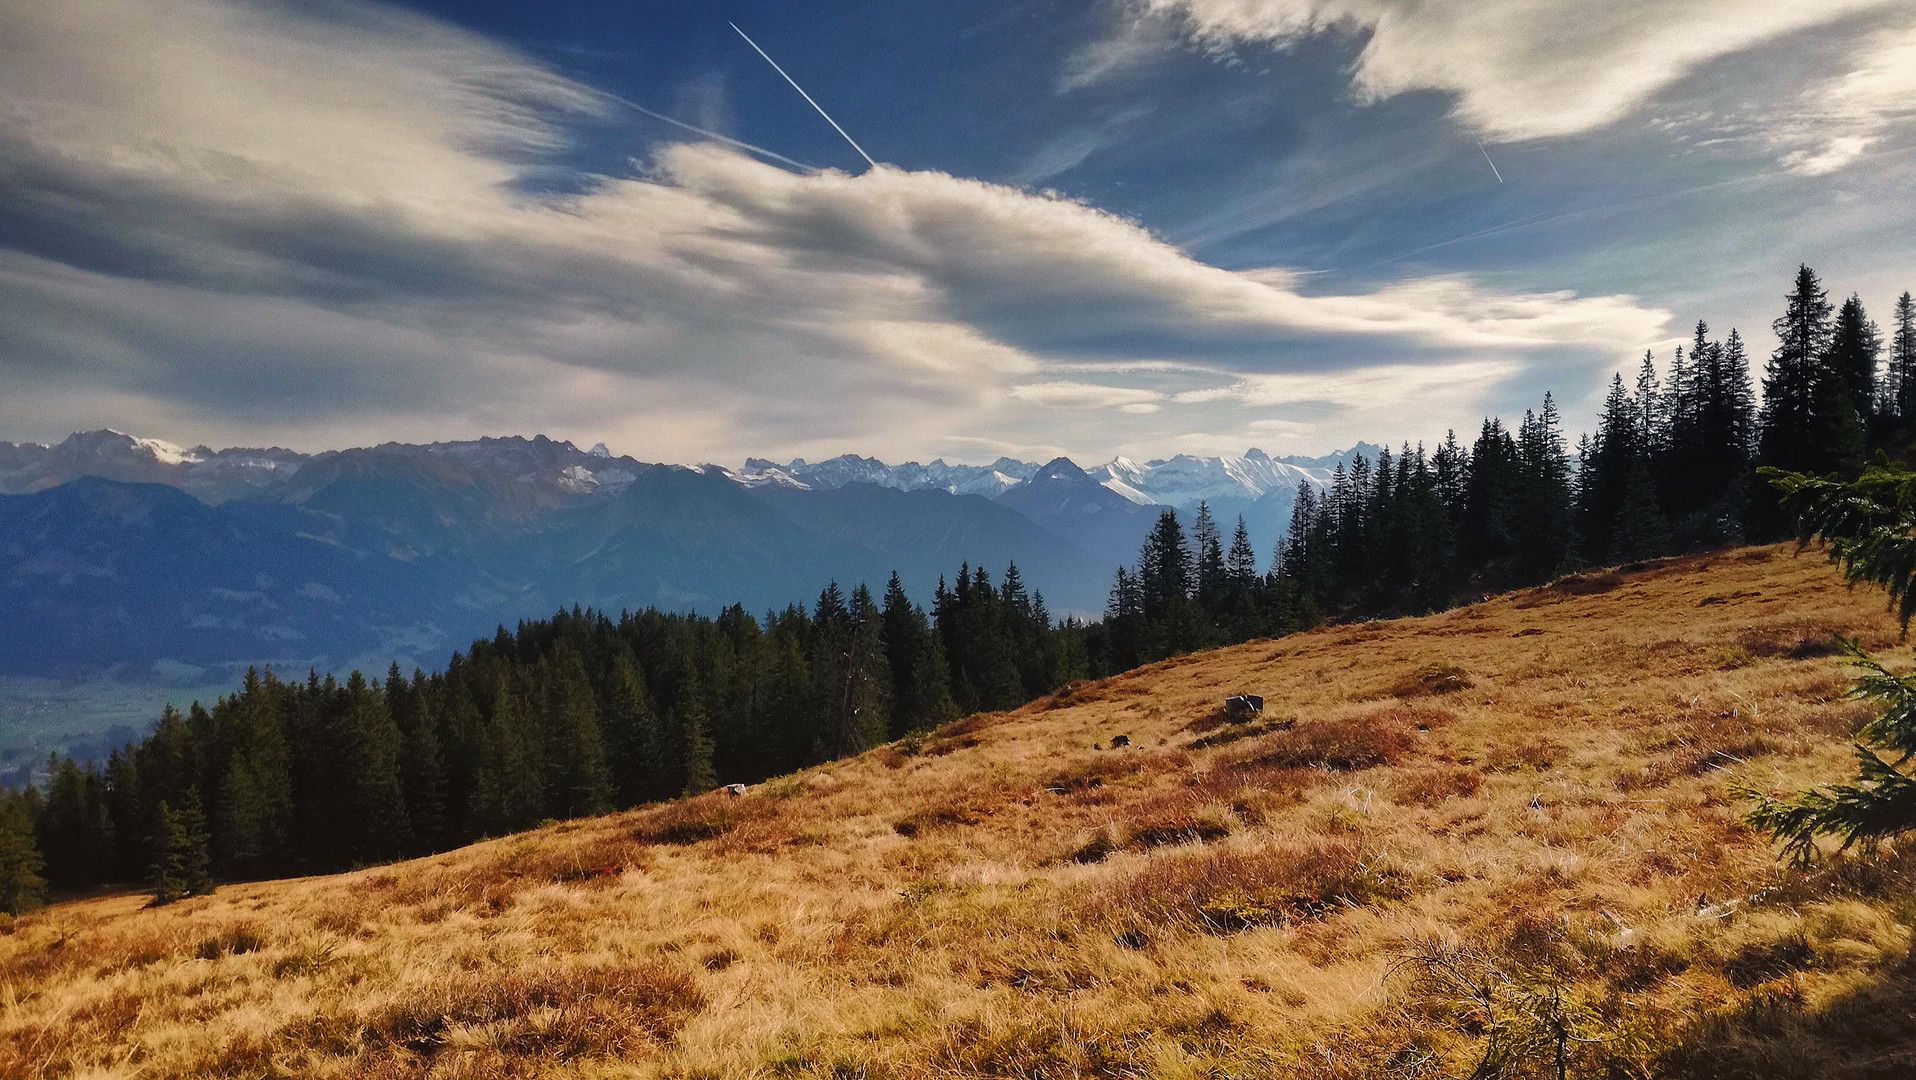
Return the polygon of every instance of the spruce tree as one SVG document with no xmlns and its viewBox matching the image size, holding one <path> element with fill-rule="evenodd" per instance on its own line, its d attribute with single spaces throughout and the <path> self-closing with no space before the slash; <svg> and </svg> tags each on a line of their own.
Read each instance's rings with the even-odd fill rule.
<svg viewBox="0 0 1916 1080">
<path fill-rule="evenodd" d="M 1895 320 L 1889 343 L 1889 383 L 1893 389 L 1896 415 L 1906 425 L 1916 424 L 1916 302 L 1906 290 L 1898 299 L 1895 310 Z"/>
<path fill-rule="evenodd" d="M 213 888 L 208 834 L 201 803 L 196 790 L 188 788 L 177 808 L 162 800 L 157 809 L 153 870 L 154 876 L 154 904 L 167 904 L 187 897 L 208 894 Z"/>
<path fill-rule="evenodd" d="M 1231 588 L 1239 592 L 1248 592 L 1257 578 L 1257 557 L 1250 540 L 1244 517 L 1240 514 L 1237 518 L 1230 546 L 1225 557 L 1225 574 Z"/>
<path fill-rule="evenodd" d="M 594 696 L 581 655 L 568 645 L 562 645 L 554 652 L 547 676 L 545 711 L 545 804 L 549 815 L 566 819 L 604 813 L 612 804 L 612 784 Z"/>
<path fill-rule="evenodd" d="M 1916 775 L 1909 767 L 1916 758 L 1916 675 L 1896 675 L 1852 641 L 1842 645 L 1860 674 L 1852 690 L 1853 696 L 1880 703 L 1881 711 L 1857 729 L 1854 750 L 1859 769 L 1854 780 L 1777 798 L 1740 784 L 1739 792 L 1758 802 L 1748 820 L 1785 842 L 1785 851 L 1801 864 L 1815 859 L 1819 836 L 1840 836 L 1843 848 L 1873 849 L 1881 842 L 1916 830 Z M 1916 613 L 1916 494 L 1916 472 L 1882 461 L 1850 481 L 1765 469 L 1762 477 L 1779 488 L 1782 506 L 1802 540 L 1821 538 L 1852 584 L 1870 582 L 1886 589 L 1905 628 Z"/>
<path fill-rule="evenodd" d="M 1858 295 L 1852 294 L 1838 309 L 1833 322 L 1824 367 L 1829 376 L 1840 383 L 1853 409 L 1865 427 L 1871 419 L 1877 398 L 1877 370 L 1882 348 L 1882 338 L 1876 324 L 1869 320 Z"/>
<path fill-rule="evenodd" d="M 1800 265 L 1783 314 L 1772 324 L 1779 341 L 1765 372 L 1757 459 L 1761 465 L 1792 471 L 1824 472 L 1832 469 L 1831 454 L 1843 454 L 1850 448 L 1831 444 L 1830 408 L 1847 406 L 1847 392 L 1837 393 L 1825 377 L 1822 365 L 1830 335 L 1831 306 L 1814 270 Z M 1759 539 L 1780 535 L 1787 524 L 1768 485 L 1759 485 L 1752 501 L 1752 525 Z"/>
<path fill-rule="evenodd" d="M 401 779 L 401 737 L 382 692 L 373 688 L 360 672 L 354 671 L 345 686 L 345 732 L 350 741 L 350 792 L 354 858 L 370 861 L 391 858 L 404 852 L 410 843 L 409 825 Z"/>
<path fill-rule="evenodd" d="M 881 636 L 889 670 L 892 692 L 888 734 L 895 739 L 912 731 L 933 727 L 948 720 L 957 710 L 950 697 L 949 678 L 942 647 L 924 611 L 912 603 L 897 572 L 889 579 L 880 614 Z"/>
<path fill-rule="evenodd" d="M 45 864 L 35 840 L 32 813 L 24 796 L 0 791 L 0 913 L 15 915 L 35 909 L 44 901 L 46 881 L 41 875 Z"/>
<path fill-rule="evenodd" d="M 607 704 L 604 732 L 616 801 L 620 806 L 632 806 L 652 798 L 661 787 L 654 750 L 660 743 L 658 723 L 643 676 L 629 646 L 614 653 L 608 677 Z"/>
<path fill-rule="evenodd" d="M 55 888 L 76 889 L 110 882 L 115 849 L 105 780 L 89 766 L 83 769 L 70 758 L 50 765 L 47 793 L 38 816 L 35 838 L 39 850 L 45 855 L 45 877 Z"/>
<path fill-rule="evenodd" d="M 527 827 L 544 817 L 542 792 L 536 754 L 527 733 L 523 702 L 511 677 L 501 668 L 495 675 L 487 712 L 479 728 L 469 821 L 480 835 L 496 835 Z"/>
<path fill-rule="evenodd" d="M 1200 501 L 1193 527 L 1192 538 L 1195 545 L 1195 592 L 1198 603 L 1207 612 L 1214 614 L 1221 609 L 1227 590 L 1227 576 L 1221 531 L 1214 518 L 1206 501 Z"/>
</svg>

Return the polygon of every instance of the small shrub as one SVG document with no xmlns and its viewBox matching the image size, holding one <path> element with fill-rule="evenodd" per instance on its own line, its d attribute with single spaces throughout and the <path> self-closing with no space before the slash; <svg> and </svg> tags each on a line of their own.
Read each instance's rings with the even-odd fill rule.
<svg viewBox="0 0 1916 1080">
<path fill-rule="evenodd" d="M 1400 801 L 1431 808 L 1451 798 L 1468 798 L 1476 796 L 1482 788 L 1482 775 L 1476 770 L 1459 766 L 1449 767 L 1434 767 L 1419 769 L 1394 779 L 1392 786 L 1393 795 Z"/>
<path fill-rule="evenodd" d="M 680 846 L 694 844 L 724 836 L 744 824 L 771 816 L 772 810 L 766 798 L 753 796 L 735 797 L 720 792 L 682 799 L 662 805 L 646 813 L 632 833 L 632 838 L 643 843 Z"/>
<path fill-rule="evenodd" d="M 1442 695 L 1470 689 L 1475 685 L 1463 669 L 1449 664 L 1435 663 L 1424 666 L 1392 683 L 1384 690 L 1384 695 L 1401 699 L 1422 696 Z"/>
<path fill-rule="evenodd" d="M 1104 890 L 1090 901 L 1096 913 L 1119 924 L 1180 926 L 1212 933 L 1227 933 L 1263 925 L 1277 925 L 1326 917 L 1341 908 L 1400 898 L 1407 893 L 1400 876 L 1383 857 L 1350 840 L 1244 852 L 1224 851 L 1156 859 L 1139 873 Z"/>
<path fill-rule="evenodd" d="M 1415 729 L 1400 717 L 1378 716 L 1318 721 L 1266 737 L 1252 754 L 1238 763 L 1279 768 L 1323 768 L 1338 771 L 1353 771 L 1395 763 L 1415 745 Z"/>
</svg>

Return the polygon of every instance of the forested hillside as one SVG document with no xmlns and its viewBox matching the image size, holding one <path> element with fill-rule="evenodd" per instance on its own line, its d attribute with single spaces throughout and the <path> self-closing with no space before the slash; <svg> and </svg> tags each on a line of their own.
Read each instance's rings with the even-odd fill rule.
<svg viewBox="0 0 1916 1080">
<path fill-rule="evenodd" d="M 1550 396 L 1514 428 L 1487 419 L 1476 440 L 1354 458 L 1321 498 L 1302 487 L 1289 533 L 1262 572 L 1241 517 L 1229 537 L 1202 505 L 1188 534 L 1174 511 L 1162 510 L 1133 567 L 1119 569 L 1103 621 L 1056 620 L 1014 565 L 998 580 L 967 564 L 938 586 L 929 612 L 914 604 L 895 573 L 882 598 L 830 584 L 809 610 L 792 605 L 757 618 L 737 604 L 710 618 L 648 609 L 612 615 L 575 608 L 475 643 L 440 672 L 289 680 L 254 672 L 234 697 L 163 716 L 153 736 L 98 767 L 55 762 L 45 795 L 29 792 L 6 818 L 38 840 L 57 888 L 150 878 L 172 836 L 222 876 L 326 870 L 443 848 L 557 817 L 572 817 L 786 773 L 976 712 L 1012 708 L 1082 677 L 1101 677 L 1184 652 L 1295 632 L 1323 620 L 1436 611 L 1486 592 L 1540 583 L 1582 566 L 1620 563 L 1783 534 L 1785 523 L 1756 467 L 1854 473 L 1871 448 L 1901 449 L 1916 425 L 1916 303 L 1902 297 L 1887 347 L 1855 296 L 1833 309 L 1814 271 L 1801 267 L 1780 318 L 1759 409 L 1740 333 L 1714 339 L 1703 322 L 1661 373 L 1647 354 L 1632 390 L 1615 378 L 1597 428 L 1570 455 Z"/>
</svg>

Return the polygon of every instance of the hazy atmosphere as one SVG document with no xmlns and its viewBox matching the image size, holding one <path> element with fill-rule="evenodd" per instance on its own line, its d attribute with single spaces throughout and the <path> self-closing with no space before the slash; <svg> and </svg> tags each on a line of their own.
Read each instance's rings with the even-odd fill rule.
<svg viewBox="0 0 1916 1080">
<path fill-rule="evenodd" d="M 1319 453 L 1359 440 L 1431 440 L 1554 393 L 1572 429 L 1589 424 L 1609 373 L 1676 344 L 1698 316 L 1768 348 L 1767 324 L 1799 260 L 1832 269 L 1831 286 L 1887 311 L 1916 242 L 1916 19 L 1908 0 L 1714 0 L 1399 4 L 1382 0 L 1151 0 L 1101 3 L 629 4 L 6 1 L 0 12 L 0 438 L 47 441 L 103 425 L 183 443 L 321 448 L 538 431 L 649 460 L 693 462 L 844 453 L 959 461 L 1232 452 Z M 870 164 L 726 23 L 761 45 L 877 163 Z"/>
</svg>

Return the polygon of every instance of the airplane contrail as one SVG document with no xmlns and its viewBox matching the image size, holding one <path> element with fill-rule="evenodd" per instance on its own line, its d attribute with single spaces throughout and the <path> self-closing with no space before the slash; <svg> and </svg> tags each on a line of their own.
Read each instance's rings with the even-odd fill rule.
<svg viewBox="0 0 1916 1080">
<path fill-rule="evenodd" d="M 727 23 L 796 90 L 870 165 L 875 168 L 877 163 L 801 86 L 741 29 L 734 23 Z"/>
<path fill-rule="evenodd" d="M 652 110 L 620 96 L 607 94 L 610 99 L 641 114 L 713 140 L 786 164 L 809 173 L 817 173 L 820 169 L 768 149 L 752 144 L 691 124 Z"/>
<path fill-rule="evenodd" d="M 1494 175 L 1499 183 L 1503 184 L 1501 176 L 1494 163 L 1490 158 L 1486 149 L 1480 139 L 1477 140 L 1480 150 L 1486 161 L 1492 169 Z"/>
</svg>

